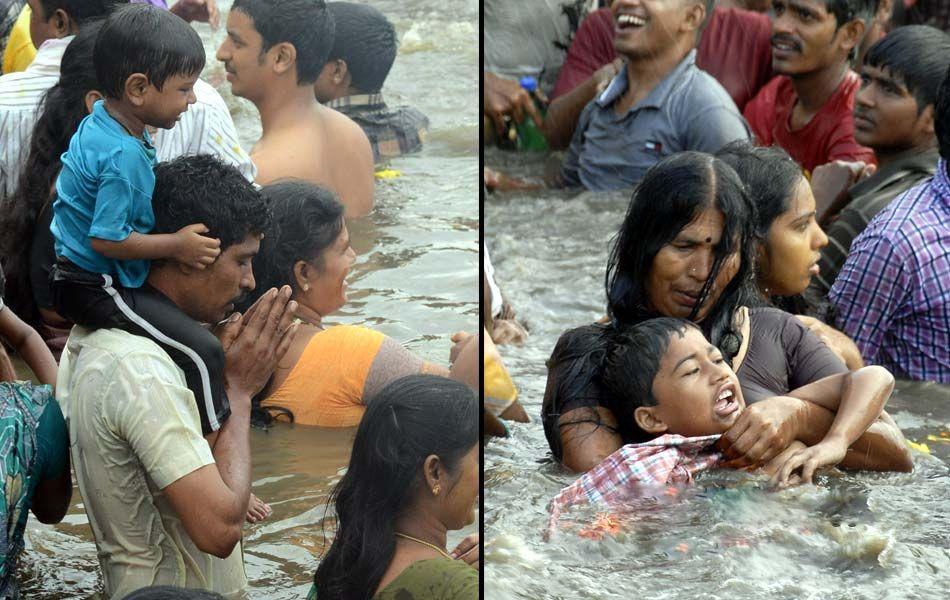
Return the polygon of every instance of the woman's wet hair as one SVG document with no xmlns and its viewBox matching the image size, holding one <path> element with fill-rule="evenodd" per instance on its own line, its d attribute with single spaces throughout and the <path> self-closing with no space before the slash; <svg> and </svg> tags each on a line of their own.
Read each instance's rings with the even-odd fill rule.
<svg viewBox="0 0 950 600">
<path fill-rule="evenodd" d="M 115 9 L 108 17 L 95 46 L 93 60 L 101 91 L 109 98 L 121 99 L 124 93 L 126 82 L 132 74 L 141 73 L 147 76 L 150 84 L 160 91 L 168 78 L 175 76 L 197 76 L 205 66 L 205 51 L 198 33 L 186 22 L 167 10 L 146 4 L 133 4 Z"/>
<path fill-rule="evenodd" d="M 759 306 L 754 278 L 755 263 L 754 208 L 741 180 L 734 170 L 722 160 L 701 152 L 682 152 L 664 159 L 649 170 L 635 190 L 623 223 L 613 242 L 608 260 L 606 279 L 608 313 L 616 327 L 623 328 L 660 315 L 648 307 L 647 280 L 657 253 L 707 208 L 716 208 L 722 213 L 724 223 L 721 238 L 714 250 L 715 261 L 691 316 L 691 321 L 706 302 L 714 281 L 728 258 L 738 253 L 739 269 L 709 311 L 700 326 L 707 338 L 720 349 L 729 362 L 738 351 L 742 339 L 735 324 L 735 313 L 741 306 Z"/>
<path fill-rule="evenodd" d="M 755 233 L 760 242 L 765 243 L 774 220 L 791 208 L 791 201 L 804 177 L 801 167 L 785 150 L 778 146 L 766 147 L 756 146 L 748 141 L 740 140 L 728 144 L 715 153 L 716 157 L 723 161 L 735 170 L 744 184 L 755 207 Z"/>
<path fill-rule="evenodd" d="M 300 180 L 284 180 L 264 186 L 260 191 L 269 202 L 272 214 L 271 225 L 261 242 L 260 249 L 254 260 L 255 290 L 247 296 L 244 307 L 248 307 L 269 289 L 289 285 L 295 292 L 299 292 L 293 266 L 299 261 L 309 262 L 319 270 L 323 268 L 322 254 L 337 240 L 344 226 L 344 208 L 330 189 Z"/>
<path fill-rule="evenodd" d="M 283 180 L 262 187 L 260 191 L 269 203 L 272 218 L 270 226 L 261 241 L 259 252 L 252 261 L 256 285 L 254 290 L 246 295 L 236 308 L 242 312 L 246 310 L 269 289 L 289 285 L 295 293 L 299 292 L 293 267 L 300 260 L 311 263 L 318 270 L 323 268 L 322 253 L 337 240 L 344 226 L 344 208 L 333 192 L 326 188 L 300 180 Z M 252 421 L 256 426 L 265 427 L 271 423 L 275 415 L 283 416 L 292 422 L 294 418 L 293 412 L 288 408 L 272 406 L 265 408 L 260 405 L 265 395 L 263 390 L 252 401 Z"/>
<path fill-rule="evenodd" d="M 653 394 L 653 383 L 673 335 L 684 336 L 689 328 L 700 329 L 695 323 L 680 318 L 662 317 L 644 321 L 622 331 L 612 333 L 606 341 L 606 353 L 601 377 L 604 388 L 609 392 L 608 407 L 616 417 L 621 431 L 627 434 L 624 439 L 630 439 L 636 443 L 647 441 L 657 436 L 641 430 L 635 420 L 636 408 L 657 406 L 657 400 Z"/>
<path fill-rule="evenodd" d="M 59 81 L 44 94 L 39 104 L 37 118 L 30 140 L 29 151 L 18 180 L 18 186 L 0 215 L 0 229 L 5 233 L 0 238 L 0 251 L 9 280 L 6 299 L 10 307 L 22 318 L 32 325 L 39 324 L 39 314 L 32 295 L 30 284 L 30 248 L 41 213 L 50 207 L 52 196 L 52 187 L 61 168 L 61 155 L 68 149 L 69 141 L 86 115 L 85 95 L 90 91 L 99 89 L 92 60 L 95 43 L 105 20 L 88 20 L 66 48 L 62 57 Z"/>
<path fill-rule="evenodd" d="M 419 489 L 425 485 L 423 467 L 426 458 L 434 454 L 457 482 L 459 460 L 479 442 L 479 404 L 473 391 L 463 384 L 446 378 L 430 375 L 413 375 L 393 381 L 367 402 L 367 409 L 358 427 L 347 472 L 331 493 L 328 504 L 335 504 L 337 529 L 332 545 L 321 560 L 314 577 L 318 598 L 369 599 L 373 597 L 395 551 L 395 526 L 397 518 L 412 508 L 412 503 Z"/>
</svg>

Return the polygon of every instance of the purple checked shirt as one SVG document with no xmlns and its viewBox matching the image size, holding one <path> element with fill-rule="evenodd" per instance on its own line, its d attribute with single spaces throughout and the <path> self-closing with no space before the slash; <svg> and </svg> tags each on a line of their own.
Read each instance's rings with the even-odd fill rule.
<svg viewBox="0 0 950 600">
<path fill-rule="evenodd" d="M 863 233 L 855 239 L 845 264 L 829 293 L 829 299 L 837 310 L 836 324 L 854 340 L 866 361 L 886 367 L 898 377 L 950 383 L 950 181 L 945 160 L 940 160 L 934 177 L 900 195 L 871 221 Z"/>
<path fill-rule="evenodd" d="M 151 4 L 152 5 L 161 8 L 167 8 L 167 4 L 165 0 L 131 0 L 131 3 Z"/>
</svg>

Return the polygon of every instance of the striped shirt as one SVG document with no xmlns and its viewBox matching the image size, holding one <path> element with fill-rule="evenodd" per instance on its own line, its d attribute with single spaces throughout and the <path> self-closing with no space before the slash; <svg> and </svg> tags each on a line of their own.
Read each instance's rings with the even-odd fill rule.
<svg viewBox="0 0 950 600">
<path fill-rule="evenodd" d="M 950 180 L 947 173 L 947 162 L 941 158 L 934 177 L 905 192 L 874 218 L 865 230 L 852 244 L 851 253 L 829 293 L 829 299 L 835 308 L 837 325 L 854 340 L 866 361 L 884 366 L 900 377 L 950 383 Z"/>
<path fill-rule="evenodd" d="M 21 170 L 27 158 L 33 128 L 38 117 L 38 107 L 46 91 L 58 82 L 60 65 L 64 51 L 73 36 L 45 41 L 30 67 L 23 72 L 0 76 L 0 183 L 0 205 L 15 192 Z M 212 86 L 199 79 L 193 88 L 197 99 L 171 130 L 159 130 L 153 135 L 159 163 L 182 155 L 211 154 L 237 167 L 246 178 L 252 181 L 256 176 L 256 169 L 246 151 L 241 147 L 232 118 L 225 102 Z"/>
</svg>

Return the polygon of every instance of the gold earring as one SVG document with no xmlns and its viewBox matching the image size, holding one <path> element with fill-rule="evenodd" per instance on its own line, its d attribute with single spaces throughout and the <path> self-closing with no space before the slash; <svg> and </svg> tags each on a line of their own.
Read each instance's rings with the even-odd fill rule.
<svg viewBox="0 0 950 600">
<path fill-rule="evenodd" d="M 309 290 L 309 286 L 308 284 L 304 284 L 302 288 L 304 292 L 310 291 Z"/>
<path fill-rule="evenodd" d="M 436 484 L 432 489 L 433 496 L 434 495 L 439 495 L 441 488 L 440 484 Z"/>
</svg>

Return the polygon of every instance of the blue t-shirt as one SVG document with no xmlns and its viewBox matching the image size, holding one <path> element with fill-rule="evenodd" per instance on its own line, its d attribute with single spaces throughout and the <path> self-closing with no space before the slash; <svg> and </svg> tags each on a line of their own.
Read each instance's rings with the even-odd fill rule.
<svg viewBox="0 0 950 600">
<path fill-rule="evenodd" d="M 95 103 L 92 113 L 83 119 L 70 141 L 68 149 L 62 156 L 62 168 L 56 182 L 57 197 L 54 202 L 51 228 L 55 241 L 56 254 L 67 259 L 86 271 L 115 276 L 123 287 L 140 288 L 148 275 L 149 262 L 145 260 L 117 260 L 106 257 L 92 250 L 90 237 L 111 241 L 123 241 L 133 232 L 148 234 L 153 230 L 155 222 L 151 201 L 155 183 L 154 170 L 156 152 L 146 131 L 141 138 L 132 137 L 106 110 L 102 100 Z"/>
</svg>

